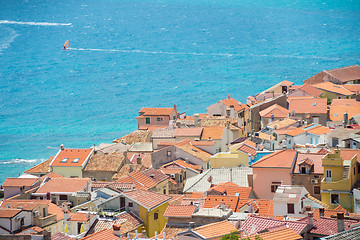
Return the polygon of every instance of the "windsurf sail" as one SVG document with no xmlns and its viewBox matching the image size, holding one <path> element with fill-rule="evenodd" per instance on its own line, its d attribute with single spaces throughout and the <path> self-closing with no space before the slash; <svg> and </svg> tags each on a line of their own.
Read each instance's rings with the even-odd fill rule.
<svg viewBox="0 0 360 240">
<path fill-rule="evenodd" d="M 69 40 L 67 40 L 64 44 L 64 49 L 68 48 L 69 46 Z"/>
</svg>

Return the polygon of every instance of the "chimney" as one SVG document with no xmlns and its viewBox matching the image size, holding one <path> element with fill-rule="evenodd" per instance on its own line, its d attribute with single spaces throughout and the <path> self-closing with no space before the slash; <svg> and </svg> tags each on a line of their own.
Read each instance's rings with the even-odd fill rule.
<svg viewBox="0 0 360 240">
<path fill-rule="evenodd" d="M 348 122 L 348 114 L 346 111 L 343 115 L 343 126 L 346 127 Z"/>
<path fill-rule="evenodd" d="M 177 105 L 174 105 L 174 109 L 177 110 Z"/>
<path fill-rule="evenodd" d="M 230 94 L 228 94 L 228 99 L 230 99 Z"/>
<path fill-rule="evenodd" d="M 338 233 L 344 231 L 344 213 L 342 212 L 340 213 L 339 211 L 337 214 L 337 219 Z"/>
<path fill-rule="evenodd" d="M 61 150 L 64 150 L 64 144 L 61 144 L 60 147 Z"/>
<path fill-rule="evenodd" d="M 309 212 L 308 215 L 308 224 L 312 226 L 314 225 L 313 214 L 313 212 Z"/>
<path fill-rule="evenodd" d="M 199 122 L 199 114 L 194 114 L 194 122 L 195 128 Z"/>
<path fill-rule="evenodd" d="M 115 224 L 114 222 L 113 227 L 113 234 L 117 236 L 120 236 L 121 234 L 121 224 Z"/>
<path fill-rule="evenodd" d="M 140 154 L 137 158 L 137 164 L 141 164 L 141 159 Z"/>
<path fill-rule="evenodd" d="M 187 230 L 192 230 L 190 229 L 194 228 L 194 222 L 189 222 L 189 229 Z"/>
<path fill-rule="evenodd" d="M 320 217 L 324 217 L 324 210 L 326 210 L 322 207 L 320 208 L 319 209 L 319 215 Z"/>
</svg>

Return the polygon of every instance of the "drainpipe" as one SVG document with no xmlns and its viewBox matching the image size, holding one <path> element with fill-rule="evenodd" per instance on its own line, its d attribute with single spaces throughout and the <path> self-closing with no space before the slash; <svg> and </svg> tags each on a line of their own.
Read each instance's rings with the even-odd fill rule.
<svg viewBox="0 0 360 240">
<path fill-rule="evenodd" d="M 148 238 L 149 236 L 149 215 L 150 211 L 148 209 L 147 216 L 147 225 L 146 223 L 147 233 L 146 232 L 147 236 Z"/>
</svg>

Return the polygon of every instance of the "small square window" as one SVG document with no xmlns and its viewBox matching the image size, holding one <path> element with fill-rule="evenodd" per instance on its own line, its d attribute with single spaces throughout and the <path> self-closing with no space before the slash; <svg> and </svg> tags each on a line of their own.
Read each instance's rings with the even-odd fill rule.
<svg viewBox="0 0 360 240">
<path fill-rule="evenodd" d="M 68 160 L 68 158 L 64 158 L 59 162 L 66 163 Z"/>
<path fill-rule="evenodd" d="M 75 158 L 72 162 L 74 163 L 78 163 L 80 159 L 79 158 Z"/>
<path fill-rule="evenodd" d="M 162 122 L 163 120 L 163 118 L 162 117 L 158 117 L 157 120 L 158 122 Z"/>
<path fill-rule="evenodd" d="M 158 218 L 158 213 L 154 213 L 154 220 L 157 220 Z"/>
<path fill-rule="evenodd" d="M 294 204 L 289 204 L 288 202 L 287 206 L 288 214 L 294 214 L 295 212 L 294 208 Z"/>
<path fill-rule="evenodd" d="M 129 207 L 133 207 L 133 203 L 131 202 L 129 202 L 128 205 Z"/>
<path fill-rule="evenodd" d="M 314 186 L 314 194 L 320 194 L 321 193 L 320 186 Z"/>
<path fill-rule="evenodd" d="M 68 199 L 67 195 L 60 195 L 59 199 L 60 197 L 60 200 L 68 200 Z"/>
<path fill-rule="evenodd" d="M 145 120 L 146 124 L 150 124 L 150 117 L 146 117 Z"/>
</svg>

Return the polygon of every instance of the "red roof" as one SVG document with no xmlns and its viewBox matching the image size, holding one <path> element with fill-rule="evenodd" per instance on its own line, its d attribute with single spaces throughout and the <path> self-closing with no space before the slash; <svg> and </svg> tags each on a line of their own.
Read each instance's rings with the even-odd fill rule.
<svg viewBox="0 0 360 240">
<path fill-rule="evenodd" d="M 142 108 L 139 112 L 139 113 L 143 113 L 142 117 L 143 116 L 167 116 L 171 115 L 172 111 L 176 110 L 173 108 Z"/>
<path fill-rule="evenodd" d="M 307 159 L 309 159 L 313 165 L 314 166 L 313 171 L 313 173 L 319 174 L 323 174 L 324 170 L 322 164 L 322 158 L 326 155 L 324 154 L 305 153 L 298 153 L 293 173 L 299 173 L 299 164 Z"/>
<path fill-rule="evenodd" d="M 289 110 L 290 112 L 294 111 L 296 113 L 322 113 L 326 114 L 327 112 L 327 99 L 325 98 L 313 98 L 311 99 L 305 98 L 301 99 L 288 99 L 289 103 Z"/>
<path fill-rule="evenodd" d="M 77 212 L 73 214 L 72 214 L 70 218 L 67 220 L 69 221 L 86 222 L 88 222 L 91 218 L 95 216 L 96 215 L 91 214 L 89 215 L 86 213 Z"/>
<path fill-rule="evenodd" d="M 176 137 L 200 137 L 202 133 L 203 129 L 200 127 L 196 127 L 192 128 L 176 128 L 174 135 Z"/>
<path fill-rule="evenodd" d="M 149 191 L 138 189 L 139 190 L 134 190 L 125 192 L 122 194 L 132 199 L 141 205 L 148 209 L 151 209 L 167 202 L 171 199 L 171 197 L 166 195 Z"/>
<path fill-rule="evenodd" d="M 210 239 L 218 237 L 218 239 L 222 236 L 229 234 L 233 232 L 237 232 L 238 230 L 235 226 L 225 219 L 224 221 L 222 221 L 205 225 L 192 229 L 191 231 L 196 233 L 201 236 L 205 239 Z"/>
<path fill-rule="evenodd" d="M 160 171 L 156 169 L 152 168 L 149 169 L 145 170 L 141 172 L 143 174 L 150 178 L 158 184 L 168 179 L 170 177 Z"/>
<path fill-rule="evenodd" d="M 246 205 L 248 206 L 253 205 L 255 214 L 256 213 L 260 215 L 258 216 L 268 216 L 273 215 L 273 201 L 270 199 L 248 199 L 244 200 L 239 200 L 238 206 L 236 211 L 239 212 L 240 210 L 240 208 L 242 208 Z"/>
<path fill-rule="evenodd" d="M 276 118 L 284 118 L 288 117 L 289 111 L 289 110 L 277 104 L 274 104 L 269 107 L 259 112 L 260 116 L 264 118 L 271 118 L 272 116 L 272 115 Z"/>
<path fill-rule="evenodd" d="M 220 102 L 224 104 L 229 107 L 232 106 L 234 106 L 234 109 L 237 111 L 239 111 L 245 108 L 246 106 L 246 104 L 242 104 L 236 100 L 230 97 L 230 94 L 229 94 L 227 99 L 220 100 Z"/>
<path fill-rule="evenodd" d="M 73 166 L 75 167 L 82 166 L 86 163 L 90 156 L 93 151 L 92 147 L 89 149 L 68 149 L 60 150 L 53 160 L 50 166 L 58 166 L 62 167 L 62 166 L 66 167 Z"/>
<path fill-rule="evenodd" d="M 19 187 L 23 186 L 30 187 L 36 184 L 39 180 L 39 178 L 6 178 L 6 179 L 2 186 L 5 187 Z"/>
<path fill-rule="evenodd" d="M 33 200 L 17 199 L 13 199 L 9 200 L 7 199 L 2 202 L 1 208 L 4 208 L 9 207 L 14 209 L 16 208 L 20 208 L 26 211 L 31 211 L 40 205 L 48 205 L 51 203 L 50 200 Z"/>
<path fill-rule="evenodd" d="M 64 193 L 72 193 L 80 191 L 84 191 L 88 186 L 89 188 L 90 179 L 88 178 L 53 178 L 51 179 L 50 179 L 37 190 L 36 193 L 38 193 L 45 194 L 49 192 Z"/>
<path fill-rule="evenodd" d="M 318 89 L 317 89 L 314 87 L 305 83 L 304 85 L 299 88 L 300 89 L 310 95 L 315 97 L 319 97 L 321 95 L 322 91 Z"/>
<path fill-rule="evenodd" d="M 23 210 L 20 209 L 16 209 L 4 208 L 0 208 L 0 218 L 11 218 L 15 216 Z"/>
<path fill-rule="evenodd" d="M 86 240 L 120 240 L 118 239 L 120 238 L 113 234 L 113 231 L 109 229 L 104 229 L 90 235 L 81 239 Z"/>
<path fill-rule="evenodd" d="M 337 233 L 338 233 L 337 219 L 335 218 L 330 218 L 322 217 L 318 220 L 314 221 L 314 226 L 310 231 L 310 233 L 315 234 L 327 236 L 336 234 Z M 358 221 L 352 220 L 344 220 L 345 231 L 350 229 L 350 226 L 355 223 L 358 223 Z"/>
<path fill-rule="evenodd" d="M 176 217 L 187 218 L 191 218 L 192 215 L 196 209 L 196 206 L 194 205 L 178 205 L 170 204 L 164 213 L 164 216 L 167 217 Z"/>
<path fill-rule="evenodd" d="M 237 150 L 241 151 L 245 153 L 250 154 L 253 156 L 256 156 L 257 152 L 256 149 L 245 144 L 242 144 Z"/>
<path fill-rule="evenodd" d="M 278 151 L 262 157 L 256 162 L 251 165 L 252 168 L 290 168 L 293 166 L 295 158 L 297 151 L 295 150 L 281 150 L 279 151 Z"/>
<path fill-rule="evenodd" d="M 279 220 L 270 218 L 266 218 L 254 215 L 249 215 L 248 217 L 242 225 L 242 229 L 247 233 L 250 234 L 254 234 L 258 233 L 258 232 L 268 228 L 273 227 L 280 225 L 287 224 L 289 227 L 291 229 L 297 233 L 300 234 L 304 229 L 307 225 L 307 223 L 305 222 L 295 221 L 291 221 Z"/>
<path fill-rule="evenodd" d="M 239 198 L 236 196 L 232 196 L 214 195 L 209 195 L 205 200 L 204 208 L 218 208 L 222 205 L 220 204 L 224 204 L 226 208 L 232 209 L 233 212 L 235 212 L 237 208 Z"/>
<path fill-rule="evenodd" d="M 352 66 L 348 66 L 340 68 L 329 70 L 324 71 L 329 74 L 335 78 L 340 80 L 340 81 L 344 83 L 350 81 L 360 79 L 360 67 L 357 65 L 350 65 Z"/>
</svg>

